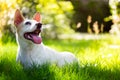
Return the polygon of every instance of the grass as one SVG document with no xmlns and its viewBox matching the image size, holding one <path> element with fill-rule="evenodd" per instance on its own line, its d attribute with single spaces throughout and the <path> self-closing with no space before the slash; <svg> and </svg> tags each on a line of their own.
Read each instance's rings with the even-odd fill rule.
<svg viewBox="0 0 120 80">
<path fill-rule="evenodd" d="M 18 44 L 9 42 L 5 44 L 5 43 L 0 42 L 0 80 L 120 80 L 120 46 L 120 39 L 114 36 L 111 36 L 107 35 L 106 38 L 97 40 L 76 40 L 72 39 L 62 40 L 44 40 L 44 44 L 59 51 L 68 51 L 72 52 L 76 55 L 79 60 L 79 62 L 80 66 L 79 66 L 75 64 L 71 65 L 67 65 L 61 68 L 57 67 L 58 66 L 46 64 L 38 67 L 37 69 L 34 65 L 34 67 L 30 69 L 25 69 L 18 63 L 15 62 L 17 50 L 17 45 Z"/>
</svg>

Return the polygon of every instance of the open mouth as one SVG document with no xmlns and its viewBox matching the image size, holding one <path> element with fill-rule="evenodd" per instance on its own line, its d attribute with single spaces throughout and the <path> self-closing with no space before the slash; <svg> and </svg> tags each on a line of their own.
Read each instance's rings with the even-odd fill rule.
<svg viewBox="0 0 120 80">
<path fill-rule="evenodd" d="M 26 32 L 24 35 L 25 39 L 30 40 L 35 43 L 38 44 L 40 44 L 42 41 L 42 39 L 39 35 L 40 31 L 41 32 L 40 28 L 38 28 L 32 32 Z"/>
</svg>

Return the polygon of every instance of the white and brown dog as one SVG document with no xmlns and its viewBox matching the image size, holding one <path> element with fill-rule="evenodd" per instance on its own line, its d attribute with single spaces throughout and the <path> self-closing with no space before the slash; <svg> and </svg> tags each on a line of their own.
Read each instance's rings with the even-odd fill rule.
<svg viewBox="0 0 120 80">
<path fill-rule="evenodd" d="M 72 53 L 68 52 L 61 52 L 61 53 L 51 49 L 43 44 L 42 41 L 42 39 L 40 35 L 38 34 L 41 32 L 42 24 L 40 22 L 40 18 L 41 20 L 40 14 L 37 12 L 34 16 L 32 20 L 28 19 L 25 19 L 21 13 L 20 10 L 16 10 L 14 18 L 14 23 L 16 27 L 16 38 L 18 45 L 18 54 L 16 59 L 18 63 L 19 60 L 21 64 L 26 67 L 30 67 L 34 64 L 37 65 L 41 65 L 47 63 L 51 63 L 49 64 L 54 63 L 58 65 L 58 66 L 62 66 L 66 64 L 66 63 L 69 64 L 75 62 L 77 62 L 77 58 L 75 58 L 75 57 Z"/>
</svg>

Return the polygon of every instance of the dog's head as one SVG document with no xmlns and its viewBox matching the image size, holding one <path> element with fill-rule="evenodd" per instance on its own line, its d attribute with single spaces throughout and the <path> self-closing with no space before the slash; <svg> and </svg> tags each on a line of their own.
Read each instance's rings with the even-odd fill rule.
<svg viewBox="0 0 120 80">
<path fill-rule="evenodd" d="M 17 31 L 17 34 L 20 39 L 22 39 L 22 41 L 32 42 L 33 43 L 40 44 L 42 41 L 41 36 L 40 38 L 39 34 L 41 31 L 42 24 L 40 22 L 40 18 L 41 20 L 40 16 L 41 15 L 37 12 L 34 16 L 32 20 L 26 19 L 24 18 L 20 11 L 21 10 L 16 10 L 14 18 L 14 23 L 16 27 Z"/>
</svg>

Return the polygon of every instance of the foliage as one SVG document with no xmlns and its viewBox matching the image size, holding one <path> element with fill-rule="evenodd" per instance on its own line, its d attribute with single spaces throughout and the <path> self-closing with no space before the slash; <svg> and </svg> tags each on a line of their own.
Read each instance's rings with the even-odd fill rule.
<svg viewBox="0 0 120 80">
<path fill-rule="evenodd" d="M 0 1 L 0 3 L 3 5 L 0 5 L 0 10 L 1 10 L 0 14 L 5 16 L 0 16 L 0 29 L 1 35 L 2 33 L 4 37 L 5 35 L 3 34 L 8 34 L 12 32 L 11 28 L 11 26 L 13 30 L 13 28 L 14 24 L 13 26 L 13 21 L 14 13 L 17 8 L 19 8 L 23 14 L 26 18 L 32 18 L 35 13 L 36 11 L 37 13 L 37 11 L 41 13 L 42 17 L 42 24 L 45 26 L 42 26 L 47 28 L 42 31 L 44 31 L 43 34 L 44 35 L 50 38 L 57 38 L 59 34 L 66 33 L 71 33 L 75 32 L 71 29 L 70 29 L 69 25 L 71 20 L 70 19 L 72 16 L 73 12 L 73 8 L 71 3 L 66 1 L 62 1 L 50 0 L 49 1 L 45 0 L 26 0 L 28 1 L 24 0 L 6 0 L 4 1 Z M 67 3 L 67 7 L 65 7 L 66 5 Z M 51 28 L 48 28 L 49 27 Z"/>
<path fill-rule="evenodd" d="M 120 32 L 120 1 L 118 0 L 109 0 L 109 5 L 111 10 L 110 10 L 112 15 L 107 18 L 106 19 L 106 20 L 110 20 L 111 19 L 113 23 L 113 25 L 111 27 L 110 33 L 114 34 L 118 34 L 119 36 Z"/>
<path fill-rule="evenodd" d="M 12 23 L 13 19 L 12 21 L 14 13 L 13 10 L 17 7 L 16 0 L 0 0 L 0 5 L 1 3 L 0 8 L 0 37 L 3 35 L 11 33 L 12 29 L 11 31 L 10 25 L 13 26 Z"/>
<path fill-rule="evenodd" d="M 0 42 L 0 80 L 119 80 L 120 78 L 119 74 L 120 74 L 120 51 L 119 47 L 114 47 L 115 45 L 120 46 L 120 42 L 118 37 L 106 35 L 106 37 L 105 39 L 93 40 L 76 40 L 72 39 L 64 40 L 43 40 L 46 45 L 59 51 L 68 51 L 72 52 L 76 55 L 79 60 L 79 62 L 80 66 L 76 65 L 77 64 L 70 65 L 60 68 L 55 65 L 47 65 L 39 66 L 38 68 L 34 67 L 31 69 L 25 69 L 18 63 L 16 63 L 15 59 L 17 51 L 17 46 L 15 43 L 11 43 L 3 44 Z M 59 45 L 58 43 L 59 41 Z"/>
<path fill-rule="evenodd" d="M 109 12 L 110 8 L 109 10 L 108 0 L 86 0 L 88 1 L 82 0 L 68 0 L 72 2 L 74 8 L 74 12 L 71 23 L 72 29 L 73 27 L 76 31 L 83 32 L 87 32 L 87 24 L 88 26 L 87 22 L 87 18 L 90 14 L 92 18 L 92 22 L 90 23 L 89 23 L 91 28 L 93 28 L 92 26 L 97 20 L 99 27 L 100 28 L 101 28 L 101 24 L 102 24 L 106 27 L 104 27 L 104 32 L 107 31 L 109 31 L 111 24 L 112 24 L 111 21 L 107 22 L 104 21 L 104 18 L 110 15 L 110 10 Z M 80 23 L 81 23 L 81 27 L 77 28 L 76 25 L 76 24 Z M 90 29 L 89 32 L 91 32 Z"/>
</svg>

